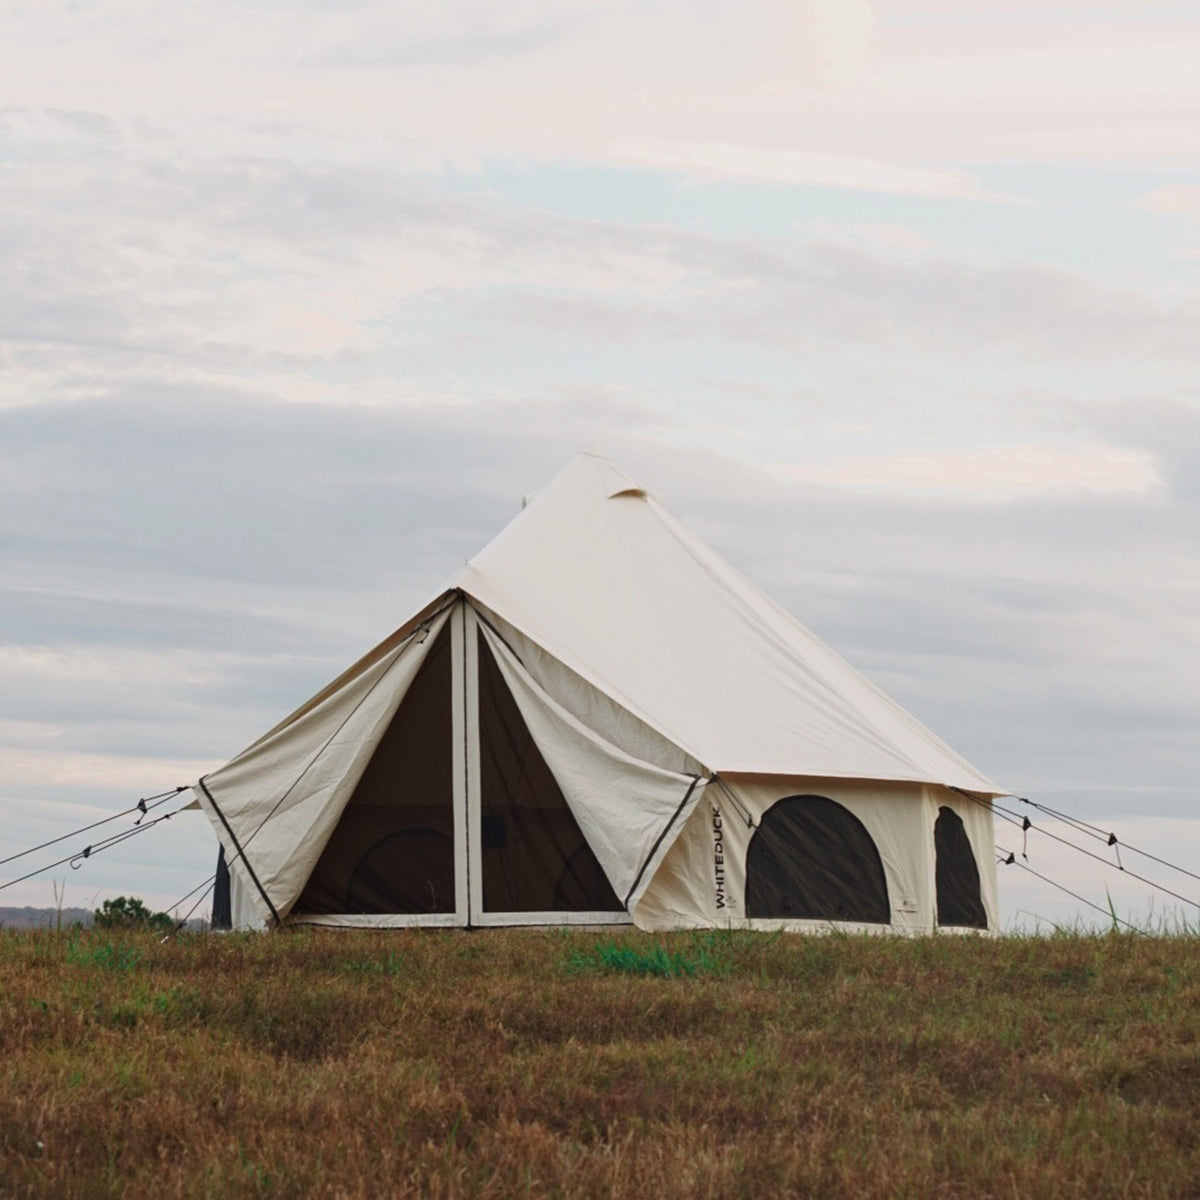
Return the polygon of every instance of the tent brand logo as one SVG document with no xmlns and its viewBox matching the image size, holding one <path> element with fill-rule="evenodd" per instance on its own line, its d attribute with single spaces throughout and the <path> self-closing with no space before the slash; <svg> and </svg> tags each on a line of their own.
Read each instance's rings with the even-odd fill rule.
<svg viewBox="0 0 1200 1200">
<path fill-rule="evenodd" d="M 714 806 L 712 810 L 712 825 L 714 860 L 714 873 L 716 906 L 718 910 L 726 908 L 723 824 L 722 818 L 718 808 Z"/>
</svg>

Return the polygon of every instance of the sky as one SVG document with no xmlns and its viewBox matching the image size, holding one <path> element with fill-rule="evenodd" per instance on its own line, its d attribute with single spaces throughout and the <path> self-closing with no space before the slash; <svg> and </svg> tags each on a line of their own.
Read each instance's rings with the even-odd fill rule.
<svg viewBox="0 0 1200 1200">
<path fill-rule="evenodd" d="M 0 36 L 0 858 L 197 777 L 228 759 L 398 625 L 578 450 L 606 453 L 692 529 L 994 780 L 1200 872 L 1200 819 L 1194 799 L 1200 696 L 1200 18 L 1193 6 L 1145 0 L 710 0 L 405 3 L 364 0 L 174 4 L 40 0 L 5 5 Z M 94 859 L 0 891 L 0 904 L 83 905 L 131 892 L 165 908 L 211 873 L 216 843 L 201 816 L 185 813 Z M 1034 833 L 1027 865 L 1103 907 L 1152 924 L 1200 915 Z M 1049 929 L 1097 914 L 1014 865 L 998 868 L 1005 927 Z M 1200 886 L 1126 853 L 1126 864 L 1200 900 Z"/>
</svg>

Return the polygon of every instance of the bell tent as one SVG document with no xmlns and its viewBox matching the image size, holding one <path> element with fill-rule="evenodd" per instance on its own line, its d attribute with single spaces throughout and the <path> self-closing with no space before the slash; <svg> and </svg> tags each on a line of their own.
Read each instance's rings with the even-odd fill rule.
<svg viewBox="0 0 1200 1200">
<path fill-rule="evenodd" d="M 632 924 L 650 930 L 698 927 L 883 930 L 924 934 L 940 927 L 995 930 L 997 913 L 991 798 L 1004 793 L 670 517 L 657 501 L 604 458 L 580 454 L 429 604 L 260 740 L 198 782 L 194 791 L 221 844 L 214 922 L 246 927 L 309 924 L 333 926 Z"/>
</svg>

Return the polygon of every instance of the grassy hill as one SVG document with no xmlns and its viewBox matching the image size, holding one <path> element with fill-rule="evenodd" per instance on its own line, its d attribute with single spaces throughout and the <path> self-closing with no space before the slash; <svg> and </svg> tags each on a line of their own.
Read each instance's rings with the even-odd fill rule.
<svg viewBox="0 0 1200 1200">
<path fill-rule="evenodd" d="M 0 1193 L 7 1197 L 379 1197 L 391 1195 L 625 1197 L 1194 1197 L 1200 1194 L 1200 939 L 1122 936 L 921 939 L 528 932 L 305 932 L 267 936 L 187 936 L 162 944 L 151 936 L 0 931 Z"/>
<path fill-rule="evenodd" d="M 36 928 L 67 929 L 74 925 L 91 926 L 93 919 L 93 910 L 75 907 L 57 909 L 53 908 L 9 907 L 0 906 L 0 928 L 20 930 Z"/>
</svg>

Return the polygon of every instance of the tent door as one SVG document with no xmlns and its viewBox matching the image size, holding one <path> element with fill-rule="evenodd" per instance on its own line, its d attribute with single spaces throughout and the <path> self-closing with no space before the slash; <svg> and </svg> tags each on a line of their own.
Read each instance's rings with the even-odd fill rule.
<svg viewBox="0 0 1200 1200">
<path fill-rule="evenodd" d="M 622 924 L 631 922 L 588 844 L 531 735 L 481 633 L 475 611 L 464 603 L 454 619 L 463 654 L 463 738 L 455 741 L 462 749 L 462 770 L 456 777 L 463 790 L 467 849 L 466 900 L 470 925 Z"/>
<path fill-rule="evenodd" d="M 460 926 L 630 923 L 629 917 L 592 852 L 528 728 L 484 638 L 476 612 L 464 600 L 455 607 L 374 750 L 293 912 L 299 919 L 319 924 L 387 926 Z"/>
<path fill-rule="evenodd" d="M 452 614 L 426 649 L 420 666 L 374 748 L 292 912 L 293 919 L 316 924 L 386 926 L 460 926 L 467 923 L 465 875 L 466 837 L 460 817 L 466 793 L 460 784 L 462 723 L 454 718 L 463 712 L 460 625 Z"/>
</svg>

